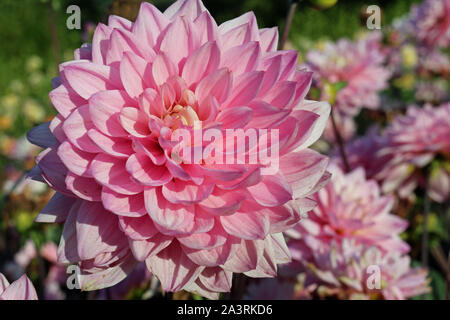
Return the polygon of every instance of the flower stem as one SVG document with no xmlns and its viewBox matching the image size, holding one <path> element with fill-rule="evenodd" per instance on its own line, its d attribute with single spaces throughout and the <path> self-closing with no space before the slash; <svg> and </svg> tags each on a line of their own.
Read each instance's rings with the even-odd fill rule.
<svg viewBox="0 0 450 320">
<path fill-rule="evenodd" d="M 282 35 L 279 47 L 280 50 L 283 50 L 287 41 L 292 24 L 292 23 L 295 13 L 298 3 L 298 1 L 292 0 L 286 17 L 286 21 L 284 26 Z"/>
<path fill-rule="evenodd" d="M 339 150 L 341 157 L 343 161 L 345 171 L 348 172 L 350 171 L 350 167 L 347 156 L 346 155 L 345 149 L 342 137 L 338 129 L 334 115 L 334 108 L 331 108 L 330 118 L 331 118 L 332 125 L 335 138 L 338 145 Z"/>
</svg>

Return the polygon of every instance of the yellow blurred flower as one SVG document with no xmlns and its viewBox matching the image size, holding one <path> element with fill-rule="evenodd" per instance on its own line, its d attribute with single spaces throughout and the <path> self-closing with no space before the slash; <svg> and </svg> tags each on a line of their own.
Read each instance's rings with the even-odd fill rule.
<svg viewBox="0 0 450 320">
<path fill-rule="evenodd" d="M 41 122 L 45 119 L 46 115 L 45 111 L 41 105 L 34 100 L 28 99 L 24 104 L 23 108 L 23 112 L 25 116 L 29 121 L 34 122 Z"/>
<path fill-rule="evenodd" d="M 0 116 L 0 130 L 8 130 L 11 126 L 13 121 L 10 115 L 7 114 L 5 115 Z"/>
<path fill-rule="evenodd" d="M 410 69 L 416 66 L 418 62 L 418 56 L 416 48 L 412 45 L 406 45 L 402 47 L 401 52 L 402 59 L 403 65 L 405 68 Z"/>
<path fill-rule="evenodd" d="M 399 78 L 394 80 L 394 85 L 399 88 L 406 90 L 410 90 L 414 88 L 415 80 L 415 76 L 412 74 L 409 73 L 405 74 Z"/>
<path fill-rule="evenodd" d="M 1 99 L 1 109 L 5 110 L 10 111 L 17 108 L 19 104 L 20 98 L 15 94 L 8 94 Z"/>
<path fill-rule="evenodd" d="M 45 78 L 44 74 L 41 72 L 35 72 L 30 75 L 28 80 L 31 85 L 35 87 L 38 86 L 43 83 L 43 82 Z"/>
<path fill-rule="evenodd" d="M 23 82 L 20 80 L 16 80 L 18 79 L 14 80 L 13 80 L 10 85 L 11 90 L 16 93 L 21 93 L 25 90 L 25 86 Z"/>
<path fill-rule="evenodd" d="M 31 73 L 36 71 L 42 68 L 43 62 L 41 57 L 34 55 L 27 59 L 25 66 L 27 71 Z"/>
</svg>

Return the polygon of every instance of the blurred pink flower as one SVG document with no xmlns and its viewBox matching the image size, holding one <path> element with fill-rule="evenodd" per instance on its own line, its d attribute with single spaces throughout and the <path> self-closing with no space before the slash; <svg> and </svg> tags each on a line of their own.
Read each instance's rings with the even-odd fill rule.
<svg viewBox="0 0 450 320">
<path fill-rule="evenodd" d="M 436 47 L 448 47 L 450 44 L 450 0 L 426 0 L 421 4 L 413 7 L 410 18 L 412 26 L 414 27 L 414 36 L 423 44 L 431 49 Z"/>
<path fill-rule="evenodd" d="M 49 184 L 58 192 L 37 218 L 37 222 L 65 222 L 57 260 L 62 263 L 78 263 L 82 271 L 80 278 L 82 289 L 91 290 L 112 286 L 126 277 L 135 267 L 138 261 L 145 261 L 150 271 L 158 277 L 165 291 L 191 290 L 209 297 L 216 297 L 218 292 L 229 291 L 233 272 L 244 273 L 253 277 L 272 277 L 276 275 L 277 265 L 290 260 L 282 233 L 300 220 L 301 212 L 311 207 L 306 198 L 325 184 L 329 175 L 324 173 L 329 159 L 307 148 L 320 137 L 330 112 L 329 104 L 303 101 L 311 83 L 311 73 L 296 69 L 297 55 L 296 51 L 276 51 L 278 35 L 277 28 L 259 30 L 253 13 L 248 13 L 218 26 L 200 0 L 179 0 L 163 13 L 150 4 L 143 2 L 136 23 L 112 15 L 107 25 L 99 24 L 95 32 L 92 45 L 86 45 L 76 51 L 75 60 L 62 64 L 50 97 L 59 114 L 50 122 L 33 129 L 29 134 L 29 140 L 46 149 L 37 158 L 37 165 L 30 175 Z M 173 156 L 183 157 L 182 149 L 171 140 L 173 132 L 180 128 L 195 134 L 194 126 L 199 123 L 205 128 L 214 128 L 226 136 L 228 129 L 243 128 L 270 129 L 279 131 L 279 160 L 280 171 L 273 175 L 262 175 L 263 163 L 228 165 L 204 162 L 178 163 Z M 201 151 L 206 146 L 193 144 Z"/>
<path fill-rule="evenodd" d="M 356 132 L 356 125 L 354 120 L 352 116 L 348 116 L 347 114 L 337 112 L 333 114 L 335 119 L 337 129 L 341 137 L 344 141 L 348 141 L 352 139 Z M 336 139 L 332 123 L 331 121 L 328 121 L 323 134 L 323 138 L 329 142 L 336 143 Z"/>
<path fill-rule="evenodd" d="M 62 289 L 62 287 L 66 285 L 67 275 L 66 270 L 66 266 L 62 264 L 58 263 L 57 259 L 58 253 L 57 254 L 58 248 L 54 242 L 48 242 L 43 244 L 40 250 L 40 255 L 49 262 L 50 266 L 48 273 L 44 281 L 44 294 L 45 300 L 65 300 L 66 295 Z"/>
<path fill-rule="evenodd" d="M 382 252 L 376 247 L 369 247 L 346 240 L 339 243 L 330 242 L 329 247 L 313 252 L 309 259 L 302 262 L 305 269 L 318 285 L 317 294 L 322 297 L 333 296 L 343 299 L 371 299 L 402 300 L 429 292 L 429 283 L 426 270 L 421 268 L 410 268 L 410 257 L 395 251 Z"/>
<path fill-rule="evenodd" d="M 24 270 L 28 266 L 32 259 L 33 259 L 37 256 L 37 252 L 36 247 L 33 241 L 29 239 L 30 240 L 27 240 L 23 248 L 16 253 L 14 257 L 15 262 Z"/>
<path fill-rule="evenodd" d="M 17 280 L 10 284 L 3 274 L 0 273 L 0 300 L 38 300 L 37 294 L 34 287 L 32 283 L 26 275 L 24 275 Z"/>
<path fill-rule="evenodd" d="M 380 172 L 376 174 L 376 179 L 380 181 L 384 192 L 389 193 L 396 191 L 403 197 L 409 196 L 417 186 L 422 185 L 423 187 L 424 180 L 421 169 L 428 165 L 433 159 L 438 154 L 448 159 L 450 155 L 450 102 L 437 107 L 427 105 L 422 108 L 414 106 L 410 106 L 407 111 L 406 115 L 397 117 L 386 129 L 383 134 L 385 140 L 378 152 L 379 155 L 385 155 L 391 159 L 383 164 L 383 168 Z"/>
<path fill-rule="evenodd" d="M 293 259 L 300 260 L 314 252 L 325 250 L 331 241 L 340 242 L 351 239 L 358 243 L 377 247 L 384 251 L 405 253 L 409 251 L 409 245 L 400 239 L 399 235 L 407 228 L 408 222 L 390 213 L 394 199 L 390 196 L 382 196 L 377 182 L 373 180 L 366 180 L 365 173 L 362 168 L 358 168 L 349 173 L 345 174 L 336 165 L 331 165 L 328 169 L 332 174 L 331 182 L 312 197 L 317 203 L 317 207 L 308 214 L 308 218 L 303 220 L 287 232 L 293 238 L 289 243 Z"/>
<path fill-rule="evenodd" d="M 327 42 L 322 50 L 312 50 L 307 54 L 305 67 L 316 73 L 314 75 L 319 87 L 322 91 L 322 99 L 330 100 L 334 100 L 326 88 L 327 84 L 335 84 L 343 81 L 347 85 L 336 94 L 334 107 L 341 112 L 354 116 L 364 107 L 376 110 L 379 106 L 379 100 L 378 93 L 387 87 L 387 82 L 390 76 L 390 72 L 382 65 L 386 62 L 387 52 L 381 46 L 381 33 L 372 33 L 367 36 L 359 40 L 353 42 L 347 39 L 342 39 L 335 43 Z"/>
<path fill-rule="evenodd" d="M 441 156 L 447 163 L 450 156 L 450 102 L 437 107 L 426 105 L 422 108 L 415 106 L 409 106 L 406 115 L 398 116 L 380 135 L 373 129 L 365 136 L 347 144 L 345 148 L 351 169 L 363 166 L 368 178 L 378 181 L 384 194 L 396 193 L 402 198 L 411 197 L 418 186 L 424 186 L 425 178 L 422 169 L 430 164 L 436 156 Z M 437 181 L 432 174 L 432 179 L 429 191 L 430 197 L 435 201 L 444 202 L 443 195 L 448 194 L 448 188 L 445 176 L 441 176 Z M 337 163 L 342 169 L 343 165 L 338 152 L 335 152 Z"/>
</svg>

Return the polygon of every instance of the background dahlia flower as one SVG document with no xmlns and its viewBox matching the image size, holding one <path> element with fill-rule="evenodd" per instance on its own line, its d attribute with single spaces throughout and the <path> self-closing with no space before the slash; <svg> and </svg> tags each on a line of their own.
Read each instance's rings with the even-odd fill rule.
<svg viewBox="0 0 450 320">
<path fill-rule="evenodd" d="M 24 275 L 17 280 L 10 284 L 3 274 L 0 273 L 0 300 L 36 300 L 38 299 L 36 291 L 33 285 L 28 277 Z"/>
<path fill-rule="evenodd" d="M 418 39 L 420 43 L 431 49 L 438 47 L 448 47 L 450 44 L 450 0 L 425 0 L 419 5 L 414 6 L 411 12 L 411 24 L 413 27 L 414 36 Z"/>
<path fill-rule="evenodd" d="M 426 179 L 423 169 L 431 164 L 432 160 L 437 157 L 441 158 L 442 165 L 432 166 L 428 176 L 430 180 L 428 191 L 430 196 L 434 201 L 443 202 L 448 199 L 449 191 L 448 166 L 450 151 L 450 104 L 446 103 L 438 107 L 427 105 L 422 108 L 415 106 L 410 106 L 405 115 L 398 116 L 379 136 L 374 129 L 366 136 L 348 144 L 346 148 L 347 157 L 351 168 L 364 167 L 369 177 L 378 181 L 384 193 L 396 193 L 403 198 L 409 198 L 418 186 L 424 187 Z"/>
<path fill-rule="evenodd" d="M 322 99 L 330 100 L 334 100 L 334 106 L 340 112 L 348 115 L 355 116 L 364 107 L 371 109 L 375 109 L 379 107 L 379 100 L 378 93 L 387 87 L 387 82 L 390 76 L 390 71 L 383 66 L 387 57 L 387 51 L 381 47 L 381 33 L 372 33 L 354 42 L 347 39 L 341 39 L 335 43 L 327 42 L 321 50 L 317 50 L 309 51 L 306 57 L 305 67 L 314 72 L 314 76 L 318 86 L 321 90 L 322 94 Z M 327 87 L 331 84 L 336 84 L 341 82 L 345 83 L 345 87 L 336 93 L 332 92 L 331 95 Z"/>
<path fill-rule="evenodd" d="M 75 60 L 60 65 L 60 74 L 49 97 L 59 114 L 50 122 L 33 129 L 29 134 L 29 140 L 45 149 L 37 158 L 37 165 L 30 174 L 35 179 L 44 181 L 58 192 L 38 216 L 36 221 L 65 223 L 58 251 L 58 262 L 78 265 L 81 270 L 79 279 L 82 290 L 92 290 L 112 286 L 126 277 L 135 267 L 138 261 L 145 261 L 148 268 L 160 281 L 164 291 L 194 291 L 208 297 L 217 298 L 217 293 L 230 290 L 233 273 L 243 273 L 252 277 L 274 277 L 277 271 L 277 264 L 290 261 L 290 257 L 282 233 L 300 220 L 301 214 L 314 206 L 308 197 L 326 183 L 330 175 L 326 172 L 327 158 L 307 148 L 320 137 L 328 117 L 330 105 L 304 100 L 311 82 L 311 72 L 296 70 L 297 53 L 293 51 L 277 51 L 278 29 L 259 29 L 254 14 L 250 12 L 218 26 L 200 0 L 179 0 L 162 13 L 149 3 L 143 3 L 135 23 L 112 15 L 107 25 L 98 24 L 91 45 L 84 45 L 75 51 Z M 279 141 L 268 145 L 269 150 L 279 150 L 279 172 L 271 175 L 261 174 L 267 164 L 223 164 L 202 160 L 186 163 L 184 150 L 188 147 L 202 151 L 212 144 L 175 143 L 172 135 L 178 128 L 194 134 L 198 123 L 203 129 L 214 128 L 226 137 L 228 130 L 249 128 L 279 130 Z M 228 155 L 236 159 L 236 152 Z"/>
<path fill-rule="evenodd" d="M 317 283 L 316 295 L 323 298 L 332 296 L 341 299 L 371 299 L 402 300 L 429 292 L 429 282 L 426 269 L 410 267 L 410 257 L 395 251 L 384 252 L 375 247 L 366 246 L 347 239 L 339 243 L 333 241 L 329 244 L 329 248 L 313 252 L 309 259 L 301 262 L 311 281 Z"/>
<path fill-rule="evenodd" d="M 347 174 L 343 173 L 339 167 L 332 165 L 327 169 L 332 173 L 331 181 L 312 197 L 317 203 L 317 207 L 308 213 L 308 217 L 287 232 L 291 238 L 289 245 L 293 258 L 300 260 L 312 254 L 316 251 L 322 251 L 329 247 L 331 240 L 339 243 L 345 240 L 351 240 L 364 245 L 377 247 L 384 251 L 405 253 L 409 251 L 409 245 L 400 239 L 399 235 L 407 228 L 408 222 L 390 213 L 393 205 L 393 198 L 389 196 L 381 196 L 378 184 L 373 180 L 366 180 L 364 169 L 359 168 Z"/>
</svg>

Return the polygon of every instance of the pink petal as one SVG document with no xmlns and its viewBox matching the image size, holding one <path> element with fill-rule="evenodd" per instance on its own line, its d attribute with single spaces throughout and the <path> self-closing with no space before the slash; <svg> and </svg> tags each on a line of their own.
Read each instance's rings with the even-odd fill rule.
<svg viewBox="0 0 450 320">
<path fill-rule="evenodd" d="M 220 62 L 220 50 L 215 42 L 208 42 L 205 44 L 190 55 L 187 59 L 182 72 L 182 77 L 186 82 L 190 86 L 197 83 L 206 76 L 212 72 L 218 69 Z"/>
<path fill-rule="evenodd" d="M 150 158 L 145 155 L 137 154 L 132 154 L 128 159 L 126 164 L 126 168 L 128 172 L 132 175 L 134 179 L 145 185 L 152 186 L 160 186 L 165 184 L 169 182 L 172 178 L 171 174 L 165 166 L 158 166 L 153 163 Z"/>
</svg>

